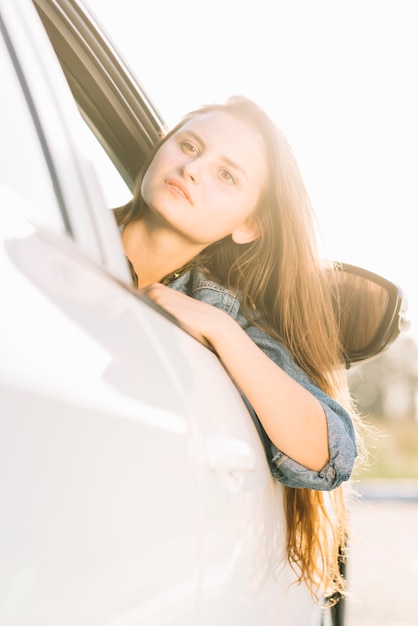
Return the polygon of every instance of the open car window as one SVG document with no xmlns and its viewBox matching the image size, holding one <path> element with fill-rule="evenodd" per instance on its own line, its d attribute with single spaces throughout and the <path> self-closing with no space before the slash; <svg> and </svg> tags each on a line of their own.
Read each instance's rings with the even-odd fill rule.
<svg viewBox="0 0 418 626">
<path fill-rule="evenodd" d="M 120 207 L 129 199 L 136 176 L 154 145 L 165 131 L 164 121 L 142 87 L 84 6 L 75 0 L 57 0 L 53 3 L 43 0 L 33 0 L 48 34 L 81 114 L 92 133 L 92 157 L 96 167 L 108 208 Z M 346 366 L 373 358 L 388 347 L 408 325 L 405 317 L 406 301 L 399 287 L 384 278 L 358 267 L 337 263 L 340 279 L 336 288 L 335 300 Z"/>
<path fill-rule="evenodd" d="M 114 208 L 125 204 L 132 198 L 132 192 L 118 169 L 88 125 L 86 129 L 85 148 L 89 159 L 93 164 L 104 199 L 105 203 L 108 208 Z"/>
</svg>

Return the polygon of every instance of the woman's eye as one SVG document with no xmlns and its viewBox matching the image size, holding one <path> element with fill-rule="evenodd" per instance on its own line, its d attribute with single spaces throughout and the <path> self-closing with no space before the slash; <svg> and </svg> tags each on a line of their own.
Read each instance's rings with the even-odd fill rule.
<svg viewBox="0 0 418 626">
<path fill-rule="evenodd" d="M 181 146 L 184 152 L 188 153 L 189 154 L 196 155 L 198 154 L 198 150 L 195 145 L 188 141 L 183 141 L 181 142 Z"/>
<path fill-rule="evenodd" d="M 231 173 L 227 170 L 222 169 L 220 173 L 221 178 L 226 182 L 231 184 L 235 183 L 235 180 Z"/>
</svg>

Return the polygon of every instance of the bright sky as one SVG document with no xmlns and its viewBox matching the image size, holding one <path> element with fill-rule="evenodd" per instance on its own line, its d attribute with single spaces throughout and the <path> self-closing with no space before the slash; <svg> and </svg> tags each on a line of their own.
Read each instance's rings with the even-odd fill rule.
<svg viewBox="0 0 418 626">
<path fill-rule="evenodd" d="M 145 3 L 128 0 L 86 0 L 142 86 L 170 126 L 185 113 L 203 104 L 222 101 L 236 92 L 250 97 L 263 107 L 283 131 L 293 148 L 318 218 L 324 242 L 322 249 L 323 256 L 365 267 L 399 284 L 409 298 L 408 316 L 412 323 L 411 333 L 418 339 L 418 292 L 415 277 L 418 266 L 417 216 L 418 210 L 418 14 L 416 0 L 213 0 L 204 3 L 194 0 L 153 0 Z"/>
</svg>

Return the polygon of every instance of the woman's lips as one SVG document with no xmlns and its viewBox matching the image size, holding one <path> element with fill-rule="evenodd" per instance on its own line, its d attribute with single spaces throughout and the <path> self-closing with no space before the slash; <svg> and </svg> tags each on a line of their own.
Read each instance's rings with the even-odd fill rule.
<svg viewBox="0 0 418 626">
<path fill-rule="evenodd" d="M 175 195 L 185 198 L 192 206 L 193 204 L 191 197 L 186 186 L 182 182 L 177 179 L 169 178 L 170 179 L 165 179 L 165 183 Z"/>
</svg>

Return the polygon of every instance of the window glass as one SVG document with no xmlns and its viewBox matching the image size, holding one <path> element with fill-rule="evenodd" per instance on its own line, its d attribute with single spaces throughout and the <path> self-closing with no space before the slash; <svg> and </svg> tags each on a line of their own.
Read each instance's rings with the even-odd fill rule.
<svg viewBox="0 0 418 626">
<path fill-rule="evenodd" d="M 39 224 L 44 225 L 58 233 L 64 232 L 65 228 L 45 157 L 33 119 L 15 69 L 2 35 L 0 35 L 0 74 L 2 87 L 2 96 L 0 100 L 0 135 L 2 139 L 0 149 L 0 183 L 20 196 L 25 201 L 20 204 L 27 217 Z"/>
<path fill-rule="evenodd" d="M 86 131 L 83 135 L 83 141 L 82 148 L 89 160 L 93 163 L 102 193 L 107 207 L 114 208 L 127 203 L 132 198 L 132 193 L 119 172 L 106 152 L 86 122 L 85 124 Z"/>
</svg>

